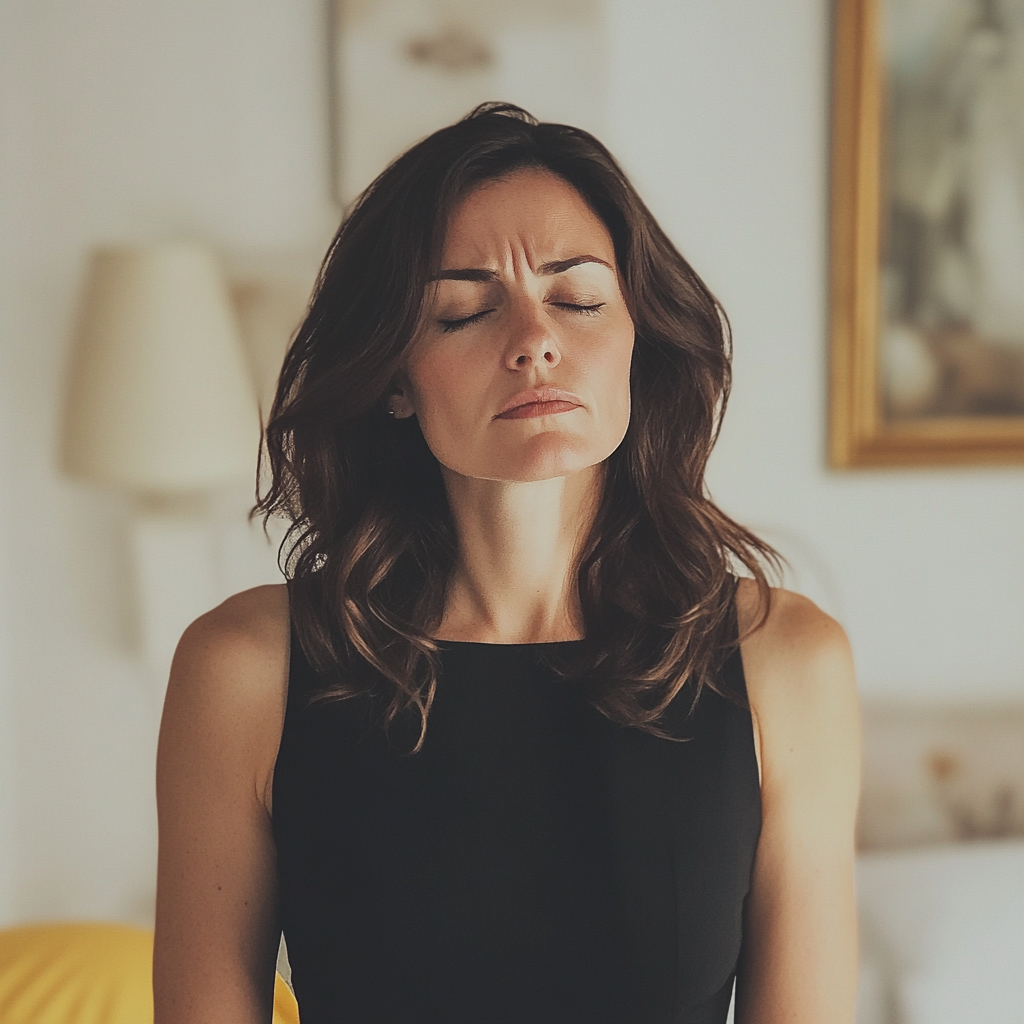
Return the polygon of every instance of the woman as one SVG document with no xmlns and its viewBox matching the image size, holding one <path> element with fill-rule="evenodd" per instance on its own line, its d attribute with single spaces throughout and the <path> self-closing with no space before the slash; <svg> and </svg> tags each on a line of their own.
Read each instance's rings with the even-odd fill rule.
<svg viewBox="0 0 1024 1024">
<path fill-rule="evenodd" d="M 157 757 L 160 845 L 154 978 L 157 1024 L 269 1021 L 275 958 L 283 925 L 303 1022 L 724 1022 L 735 975 L 737 1022 L 850 1022 L 857 969 L 852 838 L 858 791 L 858 719 L 849 648 L 841 628 L 804 598 L 767 586 L 772 551 L 708 500 L 702 478 L 729 388 L 728 324 L 718 303 L 660 230 L 607 151 L 584 131 L 536 121 L 518 108 L 491 103 L 413 147 L 375 180 L 341 226 L 284 367 L 266 438 L 273 481 L 256 508 L 291 518 L 286 584 L 238 594 L 188 628 L 174 657 Z"/>
</svg>

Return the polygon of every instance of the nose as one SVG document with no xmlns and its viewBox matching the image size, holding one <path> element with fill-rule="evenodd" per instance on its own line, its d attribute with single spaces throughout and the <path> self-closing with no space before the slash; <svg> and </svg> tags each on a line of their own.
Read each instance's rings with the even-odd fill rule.
<svg viewBox="0 0 1024 1024">
<path fill-rule="evenodd" d="M 522 296 L 514 304 L 514 310 L 505 355 L 506 366 L 511 369 L 520 370 L 541 364 L 551 368 L 559 364 L 561 357 L 553 327 L 542 302 L 531 297 Z"/>
</svg>

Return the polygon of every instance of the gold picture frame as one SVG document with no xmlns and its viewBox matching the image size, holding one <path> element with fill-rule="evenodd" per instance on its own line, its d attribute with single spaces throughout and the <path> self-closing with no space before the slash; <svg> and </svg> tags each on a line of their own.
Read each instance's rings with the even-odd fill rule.
<svg viewBox="0 0 1024 1024">
<path fill-rule="evenodd" d="M 835 468 L 1024 462 L 1024 409 L 1009 414 L 988 408 L 984 413 L 895 416 L 887 409 L 882 380 L 881 326 L 882 320 L 881 254 L 886 230 L 885 157 L 892 140 L 886 138 L 886 69 L 882 50 L 883 0 L 834 0 L 832 123 L 831 134 L 829 462 Z"/>
</svg>

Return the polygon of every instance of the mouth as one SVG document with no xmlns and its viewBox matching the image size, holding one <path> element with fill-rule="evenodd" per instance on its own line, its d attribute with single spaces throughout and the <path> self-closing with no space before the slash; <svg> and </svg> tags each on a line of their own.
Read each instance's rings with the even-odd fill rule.
<svg viewBox="0 0 1024 1024">
<path fill-rule="evenodd" d="M 551 387 L 542 387 L 523 391 L 511 398 L 494 418 L 514 419 L 565 412 L 582 407 L 582 403 L 574 393 L 563 389 Z"/>
<path fill-rule="evenodd" d="M 569 401 L 546 401 L 544 402 L 532 402 L 520 405 L 496 417 L 503 419 L 518 419 L 549 415 L 568 412 L 581 407 Z"/>
</svg>

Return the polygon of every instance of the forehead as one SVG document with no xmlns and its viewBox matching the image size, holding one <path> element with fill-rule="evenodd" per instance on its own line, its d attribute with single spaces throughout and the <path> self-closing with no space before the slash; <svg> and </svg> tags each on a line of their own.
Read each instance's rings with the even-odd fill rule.
<svg viewBox="0 0 1024 1024">
<path fill-rule="evenodd" d="M 543 259 L 564 257 L 568 252 L 593 252 L 614 265 L 614 247 L 608 230 L 579 193 L 565 180 L 550 171 L 530 168 L 518 170 L 504 177 L 486 182 L 474 188 L 455 209 L 446 232 L 442 263 L 445 267 L 478 266 L 497 258 L 511 248 L 523 248 Z"/>
</svg>

